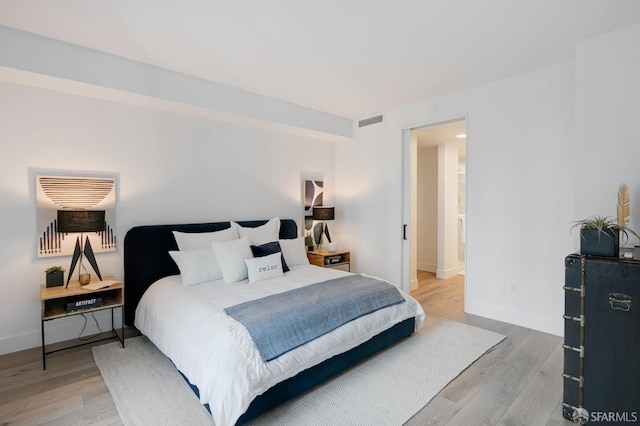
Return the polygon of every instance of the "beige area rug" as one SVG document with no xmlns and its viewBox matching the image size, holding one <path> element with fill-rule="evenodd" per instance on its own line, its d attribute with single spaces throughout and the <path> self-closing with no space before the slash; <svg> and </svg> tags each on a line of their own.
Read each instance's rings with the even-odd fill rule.
<svg viewBox="0 0 640 426">
<path fill-rule="evenodd" d="M 437 318 L 428 318 L 420 331 L 404 341 L 372 357 L 355 367 L 254 420 L 250 425 L 376 425 L 402 425 L 430 401 L 434 396 L 478 358 L 504 339 L 502 335 L 460 323 Z M 112 395 L 123 422 L 126 426 L 159 425 L 213 425 L 212 418 L 168 359 L 143 336 L 127 340 L 123 350 L 117 342 L 93 348 L 94 358 Z"/>
</svg>

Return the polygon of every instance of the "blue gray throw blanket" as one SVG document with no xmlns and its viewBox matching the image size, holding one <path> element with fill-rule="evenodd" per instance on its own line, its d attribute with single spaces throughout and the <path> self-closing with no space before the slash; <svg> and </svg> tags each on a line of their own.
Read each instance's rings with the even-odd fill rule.
<svg viewBox="0 0 640 426">
<path fill-rule="evenodd" d="M 225 309 L 225 313 L 239 322 L 248 330 L 264 362 L 272 360 L 289 351 L 329 332 L 348 322 L 385 307 L 405 302 L 404 298 L 397 288 L 391 284 L 375 278 L 361 275 L 351 275 L 318 283 L 233 306 Z"/>
</svg>

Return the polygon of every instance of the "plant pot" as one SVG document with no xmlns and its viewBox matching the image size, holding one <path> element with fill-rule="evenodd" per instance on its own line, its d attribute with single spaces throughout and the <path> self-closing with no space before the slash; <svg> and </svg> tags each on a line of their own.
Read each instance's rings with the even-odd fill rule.
<svg viewBox="0 0 640 426">
<path fill-rule="evenodd" d="M 580 248 L 581 254 L 586 255 L 609 257 L 619 257 L 619 230 L 608 229 L 604 231 L 581 229 L 580 234 Z"/>
<path fill-rule="evenodd" d="M 63 271 L 58 271 L 56 272 L 46 273 L 46 286 L 47 288 L 51 287 L 62 286 L 63 284 Z"/>
</svg>

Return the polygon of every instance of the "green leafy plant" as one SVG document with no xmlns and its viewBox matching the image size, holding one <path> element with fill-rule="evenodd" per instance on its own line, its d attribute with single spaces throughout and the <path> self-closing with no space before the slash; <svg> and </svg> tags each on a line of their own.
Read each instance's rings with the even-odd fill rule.
<svg viewBox="0 0 640 426">
<path fill-rule="evenodd" d="M 614 231 L 619 230 L 626 240 L 630 233 L 640 239 L 640 236 L 634 231 L 625 225 L 619 224 L 617 220 L 608 216 L 593 215 L 585 219 L 573 221 L 570 230 L 572 231 L 576 228 L 583 230 L 591 230 L 600 231 L 597 235 L 603 234 L 610 238 L 612 238 L 610 234 L 606 232 L 612 230 Z"/>
<path fill-rule="evenodd" d="M 307 235 L 305 238 L 306 245 L 308 246 L 312 246 L 314 243 L 312 235 Z"/>
<path fill-rule="evenodd" d="M 49 274 L 59 272 L 64 272 L 64 269 L 60 266 L 53 266 L 45 270 L 45 273 Z"/>
</svg>

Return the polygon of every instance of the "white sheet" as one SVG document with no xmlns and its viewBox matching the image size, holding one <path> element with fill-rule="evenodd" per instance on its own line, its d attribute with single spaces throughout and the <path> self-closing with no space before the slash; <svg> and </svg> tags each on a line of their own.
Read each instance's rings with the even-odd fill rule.
<svg viewBox="0 0 640 426">
<path fill-rule="evenodd" d="M 248 368 L 249 364 L 232 336 L 224 328 L 217 328 L 214 319 L 222 309 L 250 300 L 338 277 L 349 273 L 338 270 L 307 265 L 293 267 L 284 276 L 252 284 L 246 281 L 230 284 L 220 280 L 189 287 L 183 286 L 179 275 L 166 277 L 153 284 L 142 297 L 136 311 L 135 326 L 153 342 L 200 391 L 200 402 L 209 403 L 216 426 L 233 425 L 246 410 L 253 399 L 274 385 L 337 354 L 342 353 L 360 344 L 393 325 L 411 317 L 416 317 L 416 330 L 424 322 L 424 312 L 418 301 L 403 293 L 408 302 L 382 309 L 353 321 L 266 364 L 267 374 L 261 374 Z"/>
</svg>

